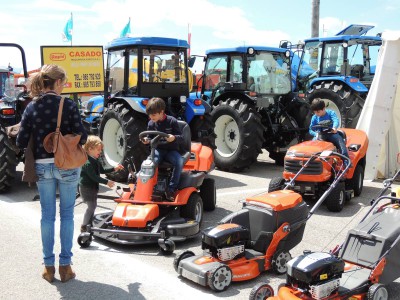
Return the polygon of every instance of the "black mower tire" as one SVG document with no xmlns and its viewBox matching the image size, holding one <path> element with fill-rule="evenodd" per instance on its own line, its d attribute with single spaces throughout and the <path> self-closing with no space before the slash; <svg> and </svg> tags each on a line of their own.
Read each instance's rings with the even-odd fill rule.
<svg viewBox="0 0 400 300">
<path fill-rule="evenodd" d="M 268 188 L 268 193 L 275 191 L 282 190 L 283 190 L 285 186 L 285 182 L 286 182 L 284 178 L 280 177 L 275 177 L 270 180 Z"/>
<path fill-rule="evenodd" d="M 16 167 L 18 163 L 17 157 L 12 145 L 7 135 L 4 127 L 0 124 L 0 193 L 8 192 L 11 188 L 12 184 L 16 174 Z"/>
<path fill-rule="evenodd" d="M 256 284 L 252 289 L 249 296 L 249 300 L 256 300 L 263 299 L 267 299 L 274 296 L 274 292 L 273 287 L 268 284 L 263 282 L 259 282 L 261 283 Z"/>
<path fill-rule="evenodd" d="M 354 190 L 354 196 L 360 196 L 362 192 L 363 187 L 364 173 L 364 167 L 359 164 L 358 164 L 355 169 L 353 175 L 353 177 L 346 182 L 347 187 Z"/>
<path fill-rule="evenodd" d="M 265 128 L 261 121 L 261 116 L 253 105 L 241 99 L 227 99 L 221 101 L 213 107 L 211 114 L 215 126 L 214 131 L 216 135 L 215 143 L 217 148 L 214 151 L 215 166 L 221 170 L 231 172 L 240 172 L 249 167 L 256 161 L 259 154 L 262 153 L 262 147 L 265 140 L 264 135 Z"/>
<path fill-rule="evenodd" d="M 222 265 L 220 265 L 216 267 L 208 273 L 208 278 L 207 282 L 209 287 L 214 291 L 219 292 L 221 292 L 227 289 L 231 283 L 233 275 L 232 276 L 232 271 L 229 266 L 221 264 Z"/>
<path fill-rule="evenodd" d="M 373 284 L 369 287 L 367 295 L 367 300 L 385 300 L 389 299 L 389 295 L 385 285 L 378 283 L 374 283 L 376 284 Z"/>
<path fill-rule="evenodd" d="M 279 251 L 275 253 L 272 258 L 271 265 L 274 272 L 279 275 L 285 274 L 287 271 L 287 262 L 292 259 L 292 258 L 289 252 L 281 251 Z"/>
<path fill-rule="evenodd" d="M 328 210 L 332 212 L 338 212 L 342 211 L 343 208 L 346 200 L 345 189 L 345 183 L 343 182 L 338 182 L 336 186 L 330 193 L 327 197 L 325 201 Z"/>
<path fill-rule="evenodd" d="M 176 247 L 174 241 L 170 240 L 171 239 L 166 239 L 164 242 L 164 244 L 165 248 L 164 248 L 160 246 L 160 252 L 164 255 L 170 255 L 174 252 Z"/>
<path fill-rule="evenodd" d="M 108 178 L 114 181 L 121 182 L 126 182 L 128 178 L 128 164 L 134 164 L 136 170 L 140 170 L 141 164 L 148 154 L 147 147 L 140 141 L 138 137 L 140 133 L 146 130 L 147 126 L 147 119 L 146 115 L 132 110 L 128 105 L 119 102 L 109 103 L 107 111 L 104 114 L 101 120 L 99 133 L 104 145 L 104 162 L 106 167 L 114 166 L 119 163 L 124 166 L 124 170 L 107 174 Z"/>
<path fill-rule="evenodd" d="M 214 130 L 215 124 L 210 113 L 206 113 L 202 116 L 197 116 L 190 122 L 191 136 L 192 141 L 201 143 L 203 146 L 207 146 L 213 150 L 216 149 L 215 142 L 216 134 L 215 136 Z"/>
<path fill-rule="evenodd" d="M 326 102 L 326 108 L 335 111 L 340 121 L 339 127 L 352 128 L 356 128 L 357 124 L 359 118 L 365 102 L 366 95 L 362 94 L 362 95 L 351 89 L 342 82 L 336 81 L 322 81 L 313 85 L 311 89 L 307 93 L 307 98 L 310 104 L 314 98 L 320 98 Z"/>
<path fill-rule="evenodd" d="M 182 260 L 187 258 L 190 257 L 195 256 L 194 252 L 193 252 L 189 250 L 186 250 L 180 253 L 181 254 L 176 255 L 173 262 L 173 266 L 176 272 L 178 272 L 179 265 Z"/>
<path fill-rule="evenodd" d="M 203 219 L 203 202 L 201 197 L 197 192 L 193 192 L 190 196 L 186 205 L 181 206 L 180 210 L 181 209 L 180 213 L 181 217 L 191 220 L 198 221 L 200 227 Z"/>
<path fill-rule="evenodd" d="M 202 199 L 203 203 L 203 207 L 205 211 L 214 211 L 216 207 L 216 193 L 215 180 L 212 178 L 205 178 L 203 181 L 202 185 L 200 187 L 200 195 Z"/>
</svg>

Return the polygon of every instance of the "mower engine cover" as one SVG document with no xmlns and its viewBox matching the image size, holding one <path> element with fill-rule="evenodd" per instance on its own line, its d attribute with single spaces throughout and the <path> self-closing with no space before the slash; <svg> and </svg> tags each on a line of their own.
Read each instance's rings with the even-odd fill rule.
<svg viewBox="0 0 400 300">
<path fill-rule="evenodd" d="M 319 284 L 324 282 L 335 278 L 339 279 L 344 271 L 345 264 L 343 260 L 329 253 L 321 252 L 315 252 L 313 253 L 305 251 L 305 254 L 292 259 L 287 264 L 288 271 L 287 272 L 288 277 L 288 281 L 298 281 L 303 283 L 312 284 Z"/>
<path fill-rule="evenodd" d="M 202 237 L 202 249 L 219 248 L 230 247 L 238 244 L 239 243 L 244 243 L 250 240 L 250 234 L 248 229 L 242 226 L 236 224 L 230 223 L 225 224 L 221 224 L 214 227 L 210 227 L 203 230 Z"/>
</svg>

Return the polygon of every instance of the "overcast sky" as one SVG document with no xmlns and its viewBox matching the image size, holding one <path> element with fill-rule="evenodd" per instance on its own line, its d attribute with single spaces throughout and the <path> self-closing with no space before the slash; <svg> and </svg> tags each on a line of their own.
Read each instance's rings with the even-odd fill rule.
<svg viewBox="0 0 400 300">
<path fill-rule="evenodd" d="M 131 36 L 156 36 L 188 39 L 188 24 L 191 24 L 192 41 L 190 53 L 203 55 L 207 48 L 232 47 L 240 45 L 255 45 L 278 46 L 280 40 L 289 40 L 294 43 L 309 37 L 311 33 L 311 16 L 312 0 L 288 0 L 284 1 L 260 0 L 158 0 L 146 1 L 100 0 L 96 1 L 84 0 L 71 0 L 67 1 L 57 0 L 20 0 L 16 1 L 3 1 L 0 16 L 2 23 L 0 30 L 1 42 L 19 43 L 26 51 L 28 70 L 40 68 L 40 45 L 70 45 L 69 41 L 63 43 L 61 34 L 72 12 L 73 16 L 73 45 L 103 45 L 119 35 L 131 17 Z M 350 24 L 368 24 L 376 26 L 369 34 L 374 35 L 382 31 L 400 31 L 400 0 L 366 0 L 362 1 L 336 0 L 320 0 L 320 35 L 333 35 Z M 6 66 L 9 62 L 15 67 L 21 67 L 20 58 L 15 51 L 0 49 L 0 66 Z"/>
</svg>

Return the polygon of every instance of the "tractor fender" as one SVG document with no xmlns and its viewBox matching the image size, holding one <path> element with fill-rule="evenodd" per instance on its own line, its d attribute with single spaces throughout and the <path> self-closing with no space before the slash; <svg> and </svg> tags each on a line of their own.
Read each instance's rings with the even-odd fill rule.
<svg viewBox="0 0 400 300">
<path fill-rule="evenodd" d="M 331 76 L 327 77 L 323 77 L 315 78 L 315 79 L 311 81 L 309 86 L 312 87 L 313 85 L 317 85 L 321 82 L 333 81 L 338 82 L 344 83 L 346 85 L 352 90 L 353 90 L 359 93 L 367 93 L 368 89 L 364 84 L 357 80 L 355 81 L 356 78 L 351 76 L 341 77 L 343 76 Z"/>
<path fill-rule="evenodd" d="M 104 97 L 102 96 L 96 96 L 91 98 L 87 101 L 85 113 L 91 113 L 87 115 L 84 115 L 84 120 L 90 123 L 94 122 L 94 121 L 100 117 L 100 114 L 102 114 L 104 110 Z"/>
<path fill-rule="evenodd" d="M 136 111 L 140 113 L 146 114 L 146 107 L 142 102 L 142 100 L 148 100 L 148 98 L 137 97 L 133 98 L 129 97 L 119 97 L 117 98 L 112 98 L 107 102 L 107 106 L 110 103 L 114 103 L 116 102 L 121 103 L 125 103 L 134 111 Z"/>
<path fill-rule="evenodd" d="M 213 106 L 217 106 L 221 100 L 225 101 L 227 99 L 240 99 L 240 100 L 253 106 L 257 105 L 256 104 L 256 101 L 251 97 L 247 95 L 242 92 L 230 91 L 228 91 L 215 98 L 212 103 Z"/>
<path fill-rule="evenodd" d="M 196 98 L 187 98 L 186 101 L 185 115 L 185 119 L 187 123 L 190 123 L 192 119 L 196 116 L 203 115 L 210 112 L 211 111 L 211 107 L 204 100 Z M 201 100 L 203 104 L 199 105 L 195 105 L 194 101 L 196 100 Z"/>
</svg>

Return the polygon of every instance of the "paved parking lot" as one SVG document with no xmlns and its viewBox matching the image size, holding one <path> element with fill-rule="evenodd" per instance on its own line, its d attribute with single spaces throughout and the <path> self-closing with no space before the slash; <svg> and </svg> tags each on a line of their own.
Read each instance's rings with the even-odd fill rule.
<svg viewBox="0 0 400 300">
<path fill-rule="evenodd" d="M 177 276 L 172 264 L 175 254 L 188 248 L 198 254 L 202 253 L 200 237 L 178 244 L 175 253 L 169 257 L 160 254 L 157 245 L 145 246 L 122 246 L 104 242 L 100 240 L 94 240 L 89 248 L 81 249 L 76 242 L 74 248 L 73 266 L 77 274 L 76 279 L 64 284 L 57 280 L 51 285 L 41 278 L 42 267 L 40 232 L 40 206 L 38 201 L 31 201 L 36 193 L 36 188 L 28 188 L 25 183 L 15 182 L 14 189 L 9 193 L 0 195 L 0 207 L 1 213 L 0 224 L 2 241 L 0 266 L 2 274 L 0 299 L 219 299 L 248 299 L 251 289 L 257 282 L 268 281 L 275 289 L 284 279 L 284 275 L 277 276 L 271 272 L 265 272 L 255 280 L 239 283 L 233 283 L 226 291 L 216 294 L 208 288 L 202 287 Z M 371 198 L 375 197 L 383 185 L 379 182 L 365 181 L 362 196 L 350 200 L 341 213 L 331 213 L 323 205 L 308 222 L 302 242 L 291 251 L 292 257 L 301 254 L 303 250 L 327 251 L 343 241 L 348 230 L 355 226 L 367 210 Z M 212 225 L 228 214 L 241 208 L 240 200 L 266 191 L 270 179 L 280 174 L 282 170 L 269 159 L 267 154 L 263 153 L 256 164 L 246 171 L 239 174 L 228 173 L 215 170 L 209 175 L 217 181 L 217 207 L 215 211 L 205 213 L 202 229 Z M 75 236 L 79 235 L 79 229 L 85 208 L 78 197 L 75 214 Z M 112 200 L 100 199 L 97 212 L 115 207 Z M 390 288 L 390 299 L 399 299 L 400 283 L 394 283 Z M 114 191 L 102 187 L 101 192 L 104 195 L 115 195 Z M 59 241 L 56 240 L 56 253 L 59 253 Z M 17 175 L 21 176 L 22 164 Z"/>
</svg>

